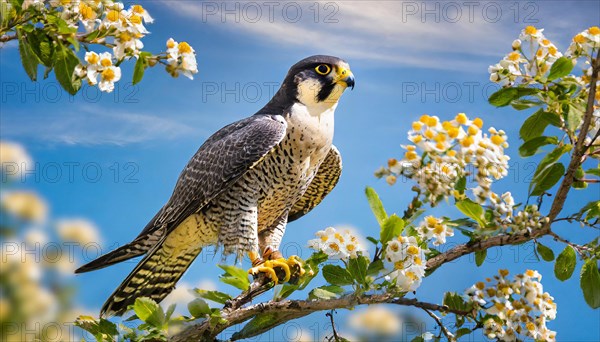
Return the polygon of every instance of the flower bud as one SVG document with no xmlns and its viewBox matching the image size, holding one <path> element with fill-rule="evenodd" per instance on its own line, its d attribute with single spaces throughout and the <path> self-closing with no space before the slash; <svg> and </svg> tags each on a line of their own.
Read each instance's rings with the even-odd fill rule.
<svg viewBox="0 0 600 342">
<path fill-rule="evenodd" d="M 512 42 L 512 49 L 514 50 L 518 50 L 521 46 L 521 40 L 517 39 Z"/>
</svg>

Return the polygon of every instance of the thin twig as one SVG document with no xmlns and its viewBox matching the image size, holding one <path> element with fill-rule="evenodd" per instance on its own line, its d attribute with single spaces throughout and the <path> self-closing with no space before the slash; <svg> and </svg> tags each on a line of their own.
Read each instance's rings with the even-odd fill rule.
<svg viewBox="0 0 600 342">
<path fill-rule="evenodd" d="M 454 335 L 450 333 L 446 327 L 444 325 L 439 317 L 429 310 L 427 309 L 423 309 L 430 317 L 434 319 L 440 328 L 442 333 L 445 335 L 448 340 L 452 342 L 456 341 L 456 339 Z"/>
<path fill-rule="evenodd" d="M 334 310 L 332 310 L 325 315 L 330 318 L 330 320 L 333 332 L 333 337 L 336 342 L 340 340 L 340 338 L 338 334 L 335 326 L 333 314 Z"/>
<path fill-rule="evenodd" d="M 585 256 L 584 251 L 587 251 L 587 247 L 579 245 L 571 242 L 563 238 L 557 234 L 552 231 L 548 234 L 554 238 L 554 240 L 559 241 L 566 244 L 570 246 L 576 251 L 580 254 L 581 258 Z"/>
</svg>

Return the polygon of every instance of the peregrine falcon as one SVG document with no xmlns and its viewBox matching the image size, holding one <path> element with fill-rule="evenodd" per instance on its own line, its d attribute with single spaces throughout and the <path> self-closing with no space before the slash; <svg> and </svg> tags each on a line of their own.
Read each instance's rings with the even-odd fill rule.
<svg viewBox="0 0 600 342">
<path fill-rule="evenodd" d="M 122 315 L 137 297 L 146 296 L 159 302 L 173 290 L 175 285 L 204 247 L 212 245 L 221 247 L 224 255 L 235 254 L 238 259 L 245 254 L 249 254 L 253 267 L 249 273 L 263 273 L 274 281 L 287 282 L 290 277 L 290 269 L 297 260 L 293 258 L 285 259 L 278 250 L 288 222 L 298 219 L 319 204 L 337 183 L 341 172 L 341 155 L 332 143 L 334 132 L 334 113 L 341 95 L 347 87 L 354 88 L 354 77 L 347 63 L 339 58 L 320 54 L 303 59 L 291 67 L 280 88 L 269 102 L 254 115 L 226 126 L 211 136 L 198 150 L 180 174 L 171 197 L 133 241 L 79 268 L 76 274 L 98 269 L 141 255 L 146 255 L 103 305 L 100 316 Z M 278 279 L 275 267 L 285 272 L 283 279 Z"/>
</svg>

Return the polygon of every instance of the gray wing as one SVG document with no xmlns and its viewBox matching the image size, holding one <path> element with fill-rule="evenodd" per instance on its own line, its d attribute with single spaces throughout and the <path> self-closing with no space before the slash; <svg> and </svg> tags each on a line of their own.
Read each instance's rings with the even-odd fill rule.
<svg viewBox="0 0 600 342">
<path fill-rule="evenodd" d="M 342 172 L 342 161 L 340 153 L 334 145 L 332 147 L 325 159 L 319 167 L 318 171 L 303 196 L 293 206 L 288 216 L 288 222 L 296 220 L 306 214 L 319 204 L 331 191 L 336 185 Z"/>
<path fill-rule="evenodd" d="M 184 219 L 203 208 L 207 204 L 227 189 L 237 180 L 258 163 L 276 146 L 280 143 L 285 134 L 287 125 L 283 117 L 272 115 L 255 115 L 225 127 L 209 138 L 199 149 L 189 162 L 180 175 L 170 200 L 162 209 L 162 213 L 157 219 L 154 226 L 159 227 L 168 225 L 167 233 L 178 226 Z"/>
<path fill-rule="evenodd" d="M 217 197 L 255 165 L 276 146 L 280 143 L 285 134 L 287 125 L 282 117 L 274 115 L 255 115 L 231 124 L 223 128 L 210 137 L 198 150 L 188 163 L 179 176 L 174 190 L 169 200 L 146 226 L 142 232 L 132 242 L 97 259 L 79 268 L 75 273 L 81 273 L 97 269 L 144 254 L 154 246 L 160 240 L 192 214 L 200 210 L 213 199 Z"/>
</svg>

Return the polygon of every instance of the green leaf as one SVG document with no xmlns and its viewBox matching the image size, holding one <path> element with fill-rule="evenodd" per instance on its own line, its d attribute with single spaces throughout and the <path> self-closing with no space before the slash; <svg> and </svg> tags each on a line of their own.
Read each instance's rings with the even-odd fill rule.
<svg viewBox="0 0 600 342">
<path fill-rule="evenodd" d="M 540 179 L 538 176 L 550 165 L 554 163 L 560 159 L 564 153 L 568 152 L 572 149 L 572 145 L 568 144 L 556 147 L 553 151 L 546 155 L 540 162 L 534 173 L 533 179 L 529 186 L 529 192 L 534 185 L 535 181 Z"/>
<path fill-rule="evenodd" d="M 31 48 L 38 58 L 38 59 L 44 66 L 48 67 L 52 67 L 54 61 L 53 57 L 54 51 L 54 47 L 52 41 L 48 35 L 44 31 L 40 29 L 36 29 L 27 35 L 27 40 L 30 44 Z"/>
<path fill-rule="evenodd" d="M 76 33 L 77 29 L 78 28 L 71 28 L 64 19 L 52 14 L 49 14 L 45 16 L 48 23 L 54 25 L 58 31 L 59 34 L 67 36 Z"/>
<path fill-rule="evenodd" d="M 240 268 L 234 266 L 226 265 L 217 265 L 227 273 L 220 276 L 220 280 L 225 283 L 233 286 L 241 290 L 246 290 L 250 287 L 250 282 L 248 279 L 248 273 L 244 270 Z"/>
<path fill-rule="evenodd" d="M 574 249 L 570 246 L 566 246 L 564 250 L 560 253 L 556 260 L 554 271 L 556 278 L 562 281 L 564 281 L 570 278 L 575 268 L 576 262 L 576 255 Z"/>
<path fill-rule="evenodd" d="M 134 85 L 140 82 L 143 78 L 146 69 L 148 65 L 147 58 L 148 57 L 152 55 L 151 53 L 147 52 L 141 52 L 134 67 L 133 79 L 132 84 Z"/>
<path fill-rule="evenodd" d="M 388 216 L 378 195 L 373 188 L 367 187 L 365 190 L 368 202 L 375 217 L 380 225 L 380 227 L 384 223 Z"/>
<path fill-rule="evenodd" d="M 569 58 L 565 57 L 561 57 L 556 60 L 553 64 L 547 77 L 548 80 L 551 81 L 565 76 L 570 73 L 574 66 L 573 61 Z"/>
<path fill-rule="evenodd" d="M 456 331 L 455 336 L 457 338 L 459 338 L 466 335 L 470 334 L 472 331 L 471 329 L 467 328 L 461 328 Z"/>
<path fill-rule="evenodd" d="M 519 153 L 521 157 L 526 157 L 533 156 L 537 152 L 540 147 L 550 144 L 554 144 L 554 145 L 558 144 L 558 138 L 553 136 L 551 137 L 544 136 L 540 136 L 531 139 L 527 141 L 519 147 Z"/>
<path fill-rule="evenodd" d="M 287 318 L 276 311 L 272 313 L 260 314 L 257 315 L 244 326 L 239 332 L 235 332 L 231 337 L 232 341 L 238 340 L 255 336 L 267 331 L 271 328 L 280 324 L 282 319 Z"/>
<path fill-rule="evenodd" d="M 455 190 L 460 191 L 462 192 L 466 190 L 466 177 L 464 176 L 458 179 L 455 185 Z"/>
<path fill-rule="evenodd" d="M 174 303 L 172 304 L 170 304 L 165 314 L 165 320 L 167 323 L 170 319 L 176 307 L 176 304 Z"/>
<path fill-rule="evenodd" d="M 555 257 L 554 254 L 553 250 L 549 248 L 538 242 L 536 245 L 537 253 L 541 256 L 543 260 L 548 261 L 553 261 Z"/>
<path fill-rule="evenodd" d="M 102 341 L 107 340 L 107 336 L 113 337 L 119 335 L 119 332 L 116 324 L 109 321 L 105 319 L 101 319 L 97 320 L 90 316 L 81 315 L 75 320 L 75 325 L 89 332 L 95 337 L 97 341 Z"/>
<path fill-rule="evenodd" d="M 229 300 L 233 298 L 228 294 L 222 292 L 216 291 L 207 290 L 199 289 L 195 288 L 197 289 L 194 289 L 195 294 L 202 298 L 221 304 L 224 304 Z"/>
<path fill-rule="evenodd" d="M 211 310 L 208 304 L 204 300 L 200 298 L 197 298 L 192 301 L 188 303 L 188 309 L 191 315 L 196 318 L 201 318 L 211 314 Z"/>
<path fill-rule="evenodd" d="M 584 297 L 588 305 L 593 308 L 596 309 L 600 307 L 600 274 L 598 268 L 598 263 L 596 259 L 593 258 L 586 261 L 581 270 L 580 285 L 584 295 Z"/>
<path fill-rule="evenodd" d="M 592 168 L 585 170 L 585 173 L 588 174 L 600 177 L 600 167 L 595 167 L 597 168 Z"/>
<path fill-rule="evenodd" d="M 497 107 L 501 107 L 509 105 L 512 101 L 528 95 L 536 94 L 540 90 L 533 88 L 510 87 L 508 88 L 503 88 L 494 93 L 490 96 L 488 100 L 490 104 Z"/>
<path fill-rule="evenodd" d="M 581 123 L 583 119 L 584 114 L 583 110 L 580 107 L 573 104 L 569 104 L 568 108 L 569 108 L 567 115 L 567 126 L 569 130 L 573 132 L 574 131 L 578 128 Z"/>
<path fill-rule="evenodd" d="M 78 58 L 71 49 L 65 47 L 59 44 L 55 55 L 54 66 L 56 77 L 59 83 L 69 94 L 73 95 L 77 93 L 81 86 L 81 80 L 74 78 L 74 69 L 80 62 Z"/>
<path fill-rule="evenodd" d="M 560 120 L 556 114 L 544 111 L 541 109 L 537 111 L 527 119 L 525 121 L 521 127 L 519 133 L 521 139 L 526 142 L 534 138 L 541 136 L 549 124 L 560 127 Z"/>
<path fill-rule="evenodd" d="M 376 276 L 378 275 L 380 271 L 384 269 L 384 265 L 382 260 L 378 259 L 371 263 L 369 265 L 367 269 L 367 275 L 372 276 Z"/>
<path fill-rule="evenodd" d="M 578 216 L 582 217 L 585 213 L 585 220 L 589 220 L 600 217 L 600 201 L 593 201 L 588 203 L 579 211 Z"/>
<path fill-rule="evenodd" d="M 385 219 L 381 227 L 380 236 L 381 243 L 384 245 L 395 237 L 401 234 L 404 227 L 404 221 L 399 217 L 395 213 L 386 219 Z"/>
<path fill-rule="evenodd" d="M 470 311 L 472 308 L 472 304 L 467 303 L 461 295 L 457 293 L 453 292 L 446 292 L 444 296 L 443 302 L 443 306 L 444 305 L 448 306 L 451 309 L 462 311 Z"/>
<path fill-rule="evenodd" d="M 376 246 L 378 245 L 379 241 L 376 239 L 370 236 L 369 236 L 365 238 Z"/>
<path fill-rule="evenodd" d="M 366 286 L 367 284 L 366 278 L 367 276 L 367 270 L 369 262 L 367 258 L 363 256 L 359 256 L 355 258 L 350 258 L 348 264 L 348 270 L 351 275 L 356 279 L 359 284 Z"/>
<path fill-rule="evenodd" d="M 463 199 L 465 200 L 458 201 L 455 205 L 461 212 L 477 222 L 480 226 L 484 227 L 486 224 L 483 217 L 483 208 L 478 204 L 469 199 Z"/>
<path fill-rule="evenodd" d="M 476 264 L 478 267 L 482 265 L 486 258 L 487 254 L 487 250 L 483 250 L 475 252 L 475 260 Z"/>
<path fill-rule="evenodd" d="M 519 99 L 521 100 L 515 100 L 511 102 L 511 105 L 514 109 L 519 110 L 524 110 L 529 108 L 543 105 L 544 103 L 540 101 L 529 100 L 523 99 Z"/>
<path fill-rule="evenodd" d="M 353 284 L 353 278 L 351 274 L 345 269 L 339 266 L 335 265 L 325 265 L 322 270 L 323 276 L 327 282 L 333 285 L 344 286 Z"/>
<path fill-rule="evenodd" d="M 535 184 L 531 192 L 530 196 L 538 196 L 543 194 L 547 190 L 553 187 L 563 176 L 565 172 L 565 166 L 561 163 L 556 163 L 549 166 L 545 169 L 533 179 L 531 185 Z"/>
<path fill-rule="evenodd" d="M 17 29 L 17 35 L 19 43 L 19 51 L 21 59 L 21 62 L 27 74 L 32 81 L 37 81 L 37 70 L 39 63 L 39 61 L 30 44 L 26 38 L 27 33 L 24 34 L 21 29 Z"/>
<path fill-rule="evenodd" d="M 334 285 L 329 285 L 327 286 L 323 286 L 313 289 L 309 294 L 309 299 L 325 299 L 325 300 L 329 299 L 338 298 L 344 291 L 344 289 L 338 286 Z"/>
<path fill-rule="evenodd" d="M 139 319 L 155 327 L 161 328 L 165 322 L 165 316 L 163 311 L 161 307 L 153 300 L 149 298 L 145 297 L 136 298 L 133 308 L 134 312 Z"/>
</svg>

